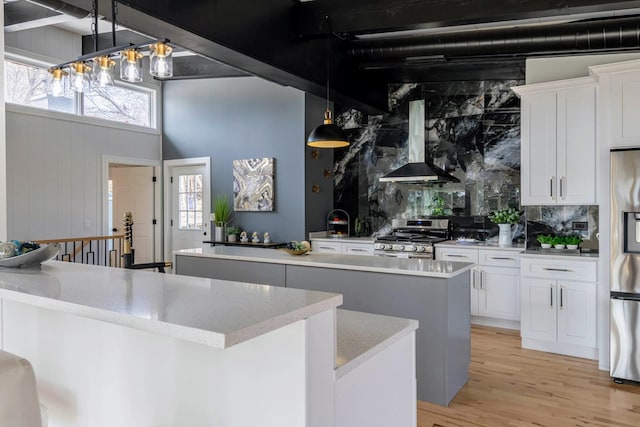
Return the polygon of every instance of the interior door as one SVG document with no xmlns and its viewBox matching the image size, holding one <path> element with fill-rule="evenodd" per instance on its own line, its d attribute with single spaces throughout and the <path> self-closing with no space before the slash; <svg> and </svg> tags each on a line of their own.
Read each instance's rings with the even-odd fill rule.
<svg viewBox="0 0 640 427">
<path fill-rule="evenodd" d="M 110 166 L 110 177 L 112 184 L 113 197 L 112 218 L 113 228 L 117 230 L 113 234 L 123 234 L 123 214 L 128 211 L 132 213 L 133 221 L 133 247 L 135 251 L 135 263 L 145 263 L 154 261 L 154 249 L 155 245 L 154 236 L 154 168 L 150 166 L 123 166 Z"/>
<path fill-rule="evenodd" d="M 210 224 L 210 203 L 209 176 L 206 165 L 194 165 L 190 166 L 177 166 L 172 168 L 170 181 L 171 189 L 171 217 L 170 221 L 171 231 L 171 246 L 172 250 L 202 247 L 203 240 L 212 240 L 209 232 Z"/>
</svg>

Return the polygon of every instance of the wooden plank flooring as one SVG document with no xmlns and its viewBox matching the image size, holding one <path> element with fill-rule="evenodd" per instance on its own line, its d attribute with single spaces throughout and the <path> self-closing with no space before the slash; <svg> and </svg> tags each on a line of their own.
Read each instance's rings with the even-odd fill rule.
<svg viewBox="0 0 640 427">
<path fill-rule="evenodd" d="M 518 331 L 473 325 L 472 329 L 470 379 L 447 408 L 422 401 L 418 401 L 418 427 L 537 426 L 603 426 L 621 426 L 640 427 L 640 385 L 614 385 L 607 372 L 598 370 L 597 361 L 522 349 Z"/>
</svg>

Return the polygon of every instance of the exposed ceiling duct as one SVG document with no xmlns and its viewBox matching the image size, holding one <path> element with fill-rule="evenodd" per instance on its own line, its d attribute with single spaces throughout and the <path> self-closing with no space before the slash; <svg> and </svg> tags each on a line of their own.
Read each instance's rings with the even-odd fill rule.
<svg viewBox="0 0 640 427">
<path fill-rule="evenodd" d="M 55 12 L 67 15 L 74 18 L 82 19 L 90 16 L 91 15 L 90 11 L 71 5 L 60 0 L 26 0 L 27 2 L 42 6 Z"/>
<path fill-rule="evenodd" d="M 634 16 L 621 18 L 538 26 L 494 29 L 479 31 L 467 31 L 418 37 L 410 37 L 381 40 L 355 40 L 350 42 L 348 53 L 350 57 L 362 60 L 417 59 L 434 57 L 434 55 L 455 56 L 487 56 L 591 52 L 598 51 L 620 51 L 640 48 L 640 17 Z"/>
<path fill-rule="evenodd" d="M 19 1 L 4 2 L 4 28 L 5 32 L 10 32 L 19 31 L 59 24 L 70 21 L 89 17 L 91 12 L 56 0 L 19 0 Z"/>
</svg>

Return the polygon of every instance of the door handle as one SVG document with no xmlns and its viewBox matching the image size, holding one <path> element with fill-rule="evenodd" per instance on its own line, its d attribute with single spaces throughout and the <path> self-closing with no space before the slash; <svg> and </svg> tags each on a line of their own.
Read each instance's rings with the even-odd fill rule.
<svg viewBox="0 0 640 427">
<path fill-rule="evenodd" d="M 553 308 L 553 285 L 551 285 L 550 288 L 550 307 Z"/>
<path fill-rule="evenodd" d="M 332 247 L 321 246 L 318 248 L 328 250 L 335 251 L 336 249 Z"/>
<path fill-rule="evenodd" d="M 553 177 L 550 177 L 550 197 L 553 198 Z"/>
<path fill-rule="evenodd" d="M 367 250 L 358 248 L 350 248 L 349 250 L 352 252 L 367 252 Z"/>
<path fill-rule="evenodd" d="M 563 196 L 563 183 L 564 177 L 560 177 L 559 188 L 559 197 L 562 198 Z"/>
<path fill-rule="evenodd" d="M 563 287 L 560 287 L 560 309 L 562 309 L 564 308 L 563 299 Z"/>
<path fill-rule="evenodd" d="M 472 287 L 473 289 L 477 289 L 477 271 L 475 270 L 473 270 L 472 283 Z"/>
</svg>

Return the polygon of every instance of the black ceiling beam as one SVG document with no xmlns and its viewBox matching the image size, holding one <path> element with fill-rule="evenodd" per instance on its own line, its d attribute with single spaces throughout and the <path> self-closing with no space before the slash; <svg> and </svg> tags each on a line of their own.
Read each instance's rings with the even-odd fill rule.
<svg viewBox="0 0 640 427">
<path fill-rule="evenodd" d="M 640 1 L 633 0 L 451 0 L 319 0 L 299 3 L 297 7 L 299 35 L 304 38 L 320 36 L 328 31 L 347 34 L 360 34 L 420 29 L 537 18 L 597 12 L 605 12 L 640 7 Z M 330 16 L 331 22 L 330 30 L 319 24 L 325 16 Z"/>
</svg>

